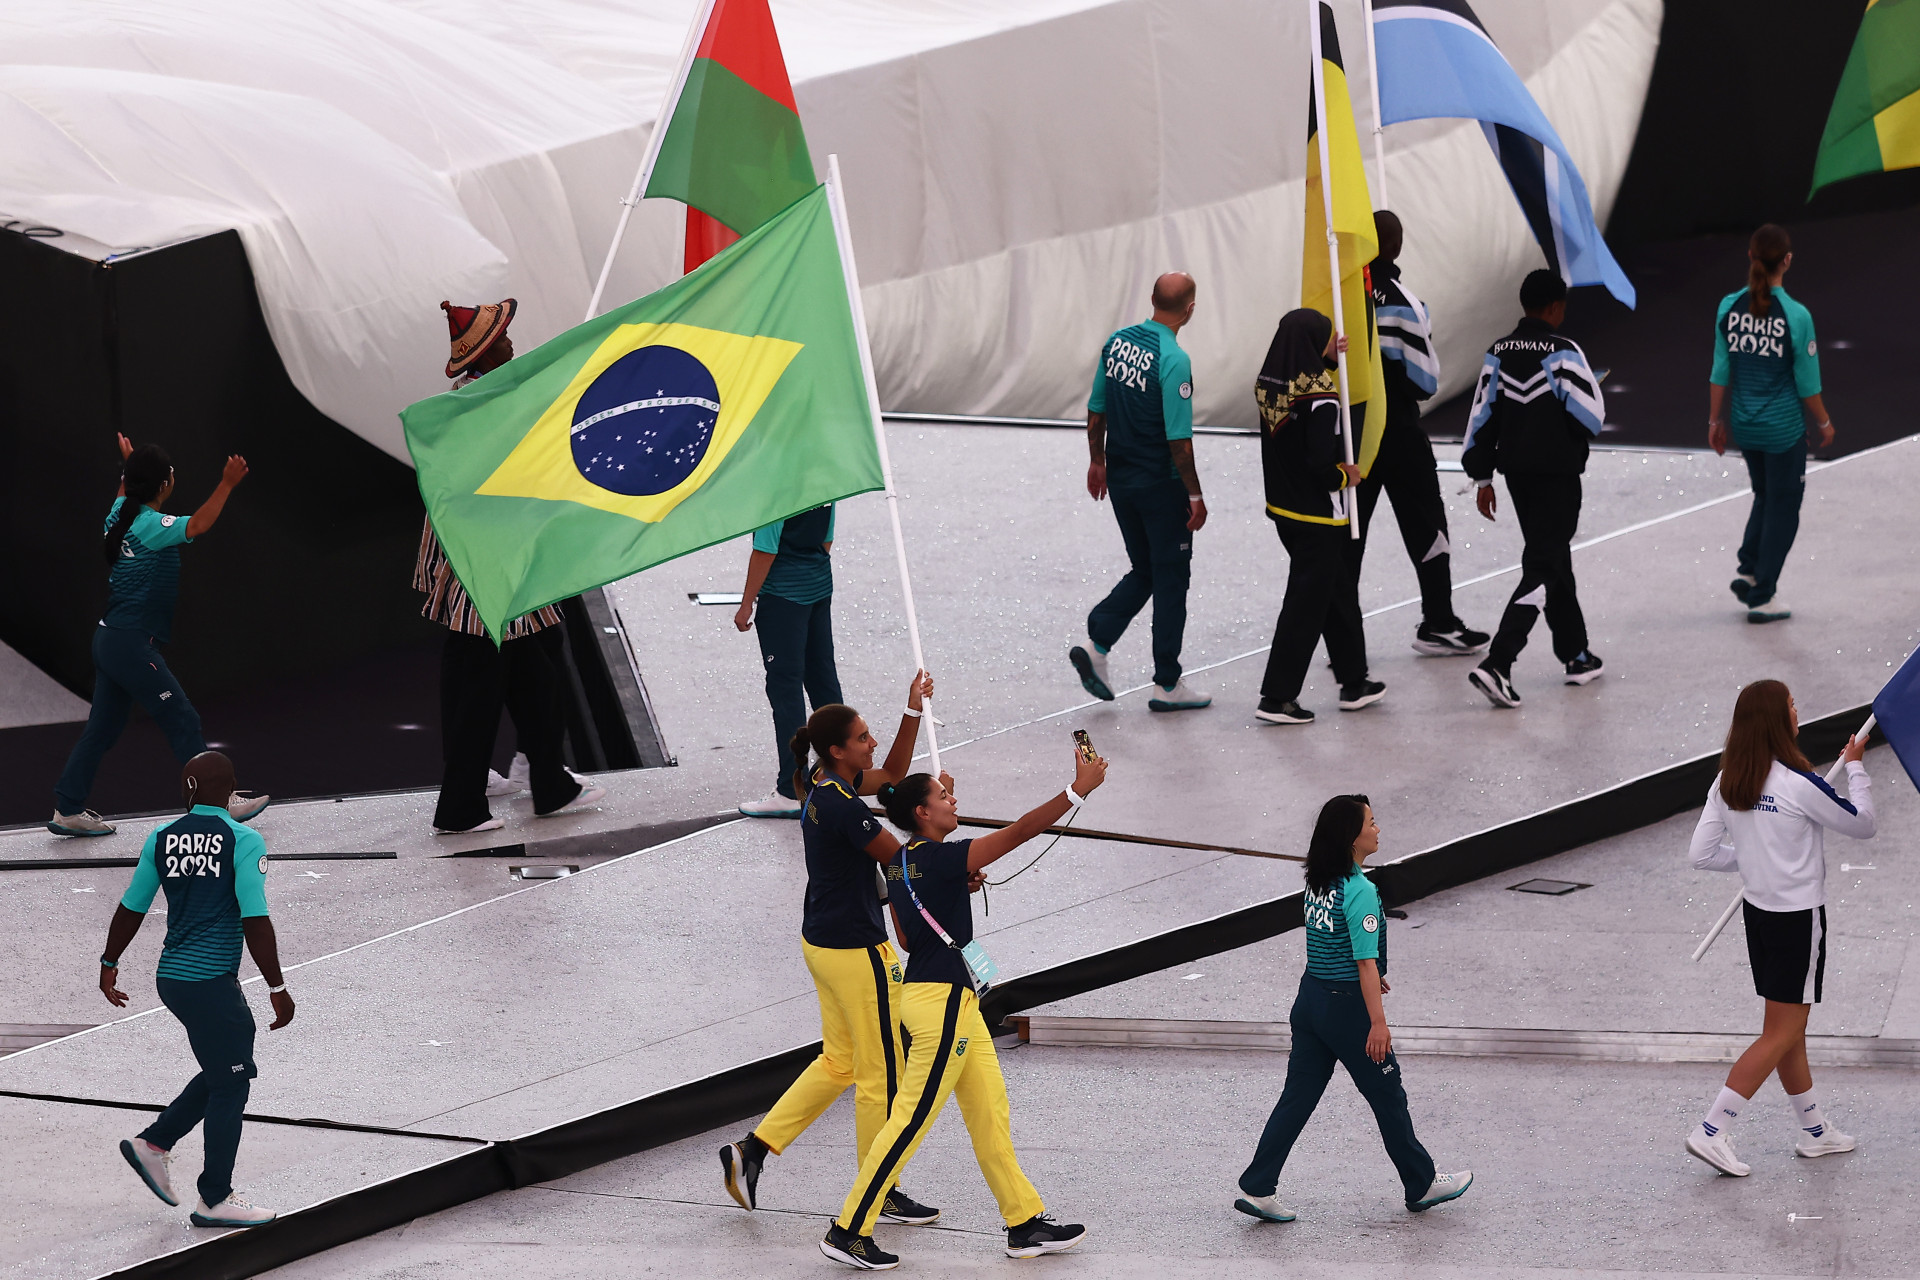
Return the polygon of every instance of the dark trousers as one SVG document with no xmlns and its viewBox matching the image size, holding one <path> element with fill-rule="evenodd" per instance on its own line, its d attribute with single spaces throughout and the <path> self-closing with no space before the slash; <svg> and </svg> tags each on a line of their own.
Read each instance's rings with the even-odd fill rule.
<svg viewBox="0 0 1920 1280">
<path fill-rule="evenodd" d="M 1422 1198 L 1435 1178 L 1435 1164 L 1415 1135 L 1396 1057 L 1390 1052 L 1382 1063 L 1373 1063 L 1364 1050 L 1372 1022 L 1357 982 L 1332 982 L 1304 973 L 1290 1017 L 1292 1043 L 1284 1089 L 1266 1124 L 1252 1161 L 1239 1180 L 1241 1191 L 1254 1196 L 1273 1196 L 1290 1150 L 1322 1096 L 1337 1063 L 1343 1065 L 1373 1111 L 1388 1154 L 1401 1178 L 1408 1206 Z"/>
<path fill-rule="evenodd" d="M 755 615 L 755 628 L 765 666 L 765 690 L 772 713 L 779 765 L 775 791 L 791 800 L 797 798 L 792 780 L 797 764 L 789 746 L 793 735 L 806 721 L 809 701 L 814 709 L 843 701 L 835 663 L 831 618 L 831 597 L 806 605 L 763 593 L 758 598 Z"/>
<path fill-rule="evenodd" d="M 1506 480 L 1511 507 L 1524 539 L 1520 580 L 1507 605 L 1489 649 L 1488 661 L 1505 672 L 1527 643 L 1528 634 L 1543 610 L 1551 632 L 1554 655 L 1563 663 L 1576 658 L 1588 645 L 1588 634 L 1577 595 L 1570 546 L 1577 529 L 1582 496 L 1581 478 L 1576 475 L 1541 474 L 1508 474 Z"/>
<path fill-rule="evenodd" d="M 1180 663 L 1192 553 L 1192 532 L 1186 527 L 1192 506 L 1183 485 L 1173 480 L 1146 490 L 1109 489 L 1108 498 L 1118 523 L 1131 569 L 1089 615 L 1088 636 L 1101 648 L 1112 648 L 1147 601 L 1153 601 L 1152 638 L 1155 683 L 1166 689 L 1177 684 L 1183 671 Z"/>
<path fill-rule="evenodd" d="M 1365 681 L 1369 670 L 1357 586 L 1358 557 L 1346 526 L 1316 524 L 1282 518 L 1273 521 L 1289 558 L 1287 585 L 1261 689 L 1262 700 L 1289 701 L 1299 697 L 1317 642 L 1324 636 L 1336 679 L 1343 686 Z"/>
<path fill-rule="evenodd" d="M 189 1043 L 201 1071 L 139 1137 L 168 1151 L 194 1126 L 203 1122 L 204 1167 L 197 1184 L 202 1203 L 215 1207 L 232 1192 L 231 1180 L 251 1081 L 258 1073 L 253 1057 L 255 1023 L 236 976 L 231 974 L 198 982 L 159 977 L 156 984 L 162 1001 L 186 1029 Z"/>
<path fill-rule="evenodd" d="M 1747 596 L 1747 603 L 1754 607 L 1772 601 L 1780 574 L 1797 534 L 1805 485 L 1806 451 L 1803 443 L 1797 442 L 1791 449 L 1776 453 L 1743 450 L 1754 499 L 1738 555 L 1738 572 L 1756 579 Z"/>
<path fill-rule="evenodd" d="M 1359 489 L 1362 520 L 1358 552 L 1363 557 L 1373 513 L 1383 491 L 1390 501 L 1407 554 L 1414 567 L 1420 588 L 1423 623 L 1439 631 L 1450 631 L 1460 624 L 1451 605 L 1450 545 L 1446 515 L 1432 445 L 1419 424 L 1417 412 L 1410 417 L 1390 415 L 1374 465 Z"/>
<path fill-rule="evenodd" d="M 573 800 L 582 789 L 566 770 L 561 750 L 565 728 L 560 702 L 560 629 L 549 628 L 498 646 L 489 638 L 448 631 L 440 671 L 443 780 L 432 825 L 443 830 L 466 830 L 491 818 L 486 792 L 487 775 L 503 705 L 513 721 L 520 750 L 527 754 L 535 812 L 552 812 Z"/>
<path fill-rule="evenodd" d="M 123 732 L 136 700 L 162 729 L 175 756 L 183 764 L 206 749 L 200 717 L 152 640 L 139 632 L 96 626 L 91 646 L 96 677 L 87 727 L 75 745 L 54 790 L 58 812 L 72 815 L 83 811 L 101 761 Z"/>
</svg>

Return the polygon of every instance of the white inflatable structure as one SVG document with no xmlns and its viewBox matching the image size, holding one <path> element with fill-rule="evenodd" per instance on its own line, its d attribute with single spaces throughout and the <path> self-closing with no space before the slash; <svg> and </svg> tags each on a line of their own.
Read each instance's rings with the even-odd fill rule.
<svg viewBox="0 0 1920 1280">
<path fill-rule="evenodd" d="M 444 388 L 445 324 L 437 303 L 520 298 L 516 335 L 523 351 L 578 322 L 684 37 L 694 0 L 43 0 L 0 15 L 0 220 L 60 230 L 53 243 L 103 259 L 232 229 L 243 239 L 270 333 L 295 385 L 326 415 L 404 460 L 396 410 Z M 1201 306 L 1187 335 L 1202 423 L 1251 425 L 1251 382 L 1279 314 L 1297 304 L 1308 83 L 1308 0 L 772 0 L 817 169 L 840 153 L 884 404 L 892 411 L 1077 418 L 1102 336 L 1144 315 L 1151 278 L 1171 268 L 1196 275 Z M 1518 278 L 1542 260 L 1476 124 L 1440 121 L 1394 127 L 1387 137 L 1392 198 L 1407 225 L 1406 278 L 1434 309 L 1447 395 L 1470 382 L 1478 349 L 1513 321 Z M 1629 158 L 1658 41 L 1661 0 L 1479 0 L 1475 8 L 1571 147 L 1603 223 Z M 679 270 L 681 207 L 655 200 L 638 210 L 609 285 L 609 305 L 661 286 Z M 1363 141 L 1371 127 L 1359 0 L 1335 0 Z"/>
</svg>

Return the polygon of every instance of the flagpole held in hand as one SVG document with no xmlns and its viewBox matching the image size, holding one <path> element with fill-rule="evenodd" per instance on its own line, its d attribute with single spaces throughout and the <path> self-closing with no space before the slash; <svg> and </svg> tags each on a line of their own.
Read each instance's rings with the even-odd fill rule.
<svg viewBox="0 0 1920 1280">
<path fill-rule="evenodd" d="M 898 505 L 898 495 L 891 467 L 853 250 L 843 196 L 837 153 L 829 155 L 827 187 L 841 261 L 883 477 L 901 584 L 912 657 L 918 671 L 926 671 Z M 923 722 L 929 742 L 931 771 L 938 778 L 941 770 L 935 718 L 930 697 L 924 701 Z"/>
<path fill-rule="evenodd" d="M 663 100 L 638 172 L 628 195 L 621 201 L 622 207 L 613 238 L 589 301 L 583 321 L 595 319 L 618 250 L 624 238 L 633 210 L 641 200 L 658 158 L 673 113 L 689 74 L 698 37 L 705 31 L 716 0 L 702 0 L 687 33 L 673 82 Z"/>
<path fill-rule="evenodd" d="M 1743 890 L 1736 892 L 1733 899 L 1692 955 L 1691 959 L 1696 962 L 1701 959 L 1740 908 L 1743 900 Z M 1864 741 L 1876 727 L 1877 717 L 1871 714 L 1851 740 Z M 1844 760 L 1837 760 L 1825 779 L 1829 787 L 1836 782 L 1844 770 Z"/>
<path fill-rule="evenodd" d="M 1382 119 L 1378 64 L 1376 55 L 1373 10 L 1372 0 L 1362 0 L 1363 19 L 1366 31 L 1370 90 L 1373 115 L 1373 132 L 1376 155 L 1376 166 L 1379 176 L 1380 204 L 1383 209 L 1392 209 L 1388 193 L 1387 170 L 1384 151 L 1384 135 L 1385 125 Z"/>
<path fill-rule="evenodd" d="M 1345 333 L 1339 253 L 1331 181 L 1331 164 L 1319 13 L 1320 0 L 1307 0 L 1311 40 L 1312 80 L 1317 122 L 1316 134 L 1327 243 L 1333 327 L 1336 335 Z M 1346 358 L 1343 353 L 1337 365 L 1342 440 L 1346 464 L 1350 466 L 1356 462 L 1352 435 L 1350 397 Z M 1360 537 L 1360 514 L 1357 490 L 1350 485 L 1342 495 L 1351 540 L 1358 541 Z"/>
</svg>

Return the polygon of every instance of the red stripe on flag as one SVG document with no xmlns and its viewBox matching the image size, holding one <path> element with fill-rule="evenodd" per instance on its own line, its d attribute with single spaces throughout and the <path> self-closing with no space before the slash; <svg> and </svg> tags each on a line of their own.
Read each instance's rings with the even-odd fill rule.
<svg viewBox="0 0 1920 1280">
<path fill-rule="evenodd" d="M 684 272 L 688 274 L 738 240 L 740 236 L 730 228 L 690 204 L 686 209 L 684 260 Z"/>
<path fill-rule="evenodd" d="M 695 56 L 712 59 L 766 96 L 797 114 L 797 106 L 767 0 L 716 0 Z"/>
</svg>

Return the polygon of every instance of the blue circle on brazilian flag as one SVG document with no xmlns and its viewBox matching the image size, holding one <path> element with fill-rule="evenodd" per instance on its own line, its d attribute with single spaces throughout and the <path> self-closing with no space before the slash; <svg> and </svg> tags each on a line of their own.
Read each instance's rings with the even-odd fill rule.
<svg viewBox="0 0 1920 1280">
<path fill-rule="evenodd" d="M 625 354 L 594 378 L 577 401 L 569 434 L 574 466 L 585 479 L 599 487 L 630 496 L 653 496 L 669 491 L 693 474 L 708 450 L 721 408 L 715 377 L 699 359 L 678 347 L 651 344 Z"/>
</svg>

